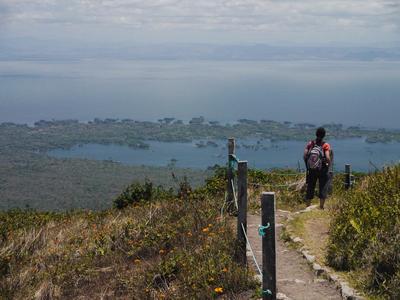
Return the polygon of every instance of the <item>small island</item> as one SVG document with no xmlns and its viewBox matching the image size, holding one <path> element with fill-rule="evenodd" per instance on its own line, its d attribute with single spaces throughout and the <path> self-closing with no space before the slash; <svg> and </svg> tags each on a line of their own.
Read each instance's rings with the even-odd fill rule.
<svg viewBox="0 0 400 300">
<path fill-rule="evenodd" d="M 314 134 L 317 124 L 304 123 L 280 122 L 272 120 L 259 120 L 241 119 L 236 122 L 224 124 L 214 120 L 209 121 L 202 117 L 195 117 L 186 122 L 171 117 L 167 117 L 154 121 L 141 121 L 129 119 L 96 118 L 88 122 L 81 122 L 77 120 L 41 120 L 30 126 L 26 124 L 4 123 L 0 124 L 0 195 L 1 201 L 0 210 L 14 207 L 62 210 L 74 207 L 97 209 L 102 209 L 106 207 L 107 200 L 111 198 L 127 184 L 133 180 L 153 179 L 157 184 L 174 185 L 176 181 L 171 175 L 171 169 L 176 177 L 188 176 L 194 185 L 201 184 L 208 174 L 206 170 L 183 169 L 176 167 L 180 157 L 169 157 L 165 167 L 127 166 L 112 160 L 96 161 L 88 159 L 50 157 L 47 152 L 57 149 L 70 149 L 75 146 L 90 144 L 113 145 L 121 145 L 136 149 L 151 150 L 150 141 L 161 142 L 176 142 L 191 143 L 200 149 L 211 148 L 222 152 L 226 150 L 225 142 L 227 138 L 234 137 L 238 139 L 237 149 L 260 151 L 276 149 L 278 141 L 308 141 Z M 340 139 L 363 138 L 366 143 L 391 143 L 400 141 L 400 130 L 379 129 L 375 130 L 363 128 L 358 126 L 346 127 L 341 124 L 323 124 L 329 134 L 328 139 Z M 221 153 L 215 153 L 219 158 Z"/>
</svg>

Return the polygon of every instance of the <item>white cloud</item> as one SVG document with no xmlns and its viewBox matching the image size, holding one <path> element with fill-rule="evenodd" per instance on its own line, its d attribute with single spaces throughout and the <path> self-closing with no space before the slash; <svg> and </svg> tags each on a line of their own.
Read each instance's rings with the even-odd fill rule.
<svg viewBox="0 0 400 300">
<path fill-rule="evenodd" d="M 112 26 L 130 26 L 137 29 L 150 30 L 159 29 L 188 30 L 199 30 L 219 32 L 232 31 L 262 32 L 266 33 L 275 32 L 288 33 L 299 32 L 308 32 L 311 36 L 317 32 L 328 32 L 333 34 L 337 31 L 348 31 L 356 35 L 358 31 L 361 36 L 378 34 L 380 32 L 384 33 L 397 34 L 400 28 L 399 3 L 395 0 L 252 0 L 109 0 L 0 0 L 0 17 L 10 23 L 23 23 L 100 24 Z"/>
</svg>

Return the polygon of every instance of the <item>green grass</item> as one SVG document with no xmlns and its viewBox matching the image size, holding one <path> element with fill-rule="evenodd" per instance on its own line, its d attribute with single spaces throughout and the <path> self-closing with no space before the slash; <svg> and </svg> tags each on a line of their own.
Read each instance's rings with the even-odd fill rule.
<svg viewBox="0 0 400 300">
<path fill-rule="evenodd" d="M 358 173 L 360 177 L 354 188 L 347 191 L 343 189 L 342 176 L 338 176 L 334 183 L 334 195 L 327 200 L 326 210 L 322 211 L 317 209 L 310 212 L 299 214 L 288 224 L 288 230 L 291 234 L 302 238 L 304 244 L 316 258 L 317 262 L 331 266 L 338 274 L 346 279 L 351 285 L 365 294 L 368 299 L 400 299 L 400 293 L 399 285 L 400 279 L 400 239 L 399 221 L 400 217 L 400 165 L 388 168 L 383 172 L 367 176 Z"/>
<path fill-rule="evenodd" d="M 400 190 L 400 164 L 386 169 L 382 172 L 367 177 L 354 189 L 343 194 L 335 209 L 330 231 L 330 241 L 327 256 L 328 263 L 336 269 L 346 271 L 354 271 L 361 275 L 359 281 L 365 291 L 373 295 L 391 299 L 400 299 L 400 293 Z"/>
</svg>

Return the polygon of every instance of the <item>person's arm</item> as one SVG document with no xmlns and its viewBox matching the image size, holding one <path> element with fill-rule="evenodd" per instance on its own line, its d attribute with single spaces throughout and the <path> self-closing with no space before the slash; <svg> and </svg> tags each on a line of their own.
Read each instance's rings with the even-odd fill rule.
<svg viewBox="0 0 400 300">
<path fill-rule="evenodd" d="M 330 150 L 325 150 L 325 155 L 326 161 L 329 167 L 331 165 L 331 161 Z"/>
<path fill-rule="evenodd" d="M 304 161 L 307 161 L 307 158 L 309 150 L 307 146 L 304 150 L 304 154 L 303 157 Z"/>
<path fill-rule="evenodd" d="M 303 158 L 306 168 L 307 169 L 308 169 L 307 162 L 309 151 L 309 144 L 307 144 L 304 150 Z"/>
</svg>

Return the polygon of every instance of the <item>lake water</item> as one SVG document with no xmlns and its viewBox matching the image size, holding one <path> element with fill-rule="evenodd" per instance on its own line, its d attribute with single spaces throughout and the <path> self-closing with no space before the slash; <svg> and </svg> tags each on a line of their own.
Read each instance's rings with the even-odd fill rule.
<svg viewBox="0 0 400 300">
<path fill-rule="evenodd" d="M 68 150 L 60 149 L 50 151 L 48 155 L 59 158 L 82 158 L 98 160 L 111 160 L 120 162 L 124 164 L 133 165 L 166 166 L 171 164 L 180 167 L 198 168 L 203 169 L 216 164 L 225 165 L 227 158 L 225 141 L 216 141 L 217 147 L 198 148 L 195 144 L 199 142 L 187 143 L 171 143 L 148 141 L 150 150 L 133 149 L 126 146 L 89 144 L 74 147 Z M 372 144 L 365 143 L 363 139 L 349 139 L 345 140 L 333 140 L 329 141 L 335 152 L 335 169 L 340 172 L 347 163 L 351 164 L 354 170 L 367 172 L 375 170 L 370 161 L 379 168 L 385 165 L 400 162 L 400 143 L 380 144 L 382 143 Z M 302 154 L 305 144 L 298 141 L 281 141 L 275 142 L 251 140 L 238 140 L 236 153 L 239 159 L 248 161 L 250 167 L 263 169 L 278 168 L 297 168 L 299 160 L 303 169 Z"/>
<path fill-rule="evenodd" d="M 126 60 L 86 60 L 72 61 L 0 61 L 0 121 L 27 122 L 32 123 L 41 119 L 76 119 L 85 121 L 95 118 L 129 118 L 141 120 L 155 120 L 162 117 L 174 117 L 185 120 L 202 115 L 209 120 L 231 122 L 240 118 L 261 119 L 271 119 L 279 121 L 309 122 L 321 124 L 331 122 L 372 127 L 399 128 L 398 115 L 400 108 L 400 62 L 305 61 L 148 61 Z"/>
</svg>

